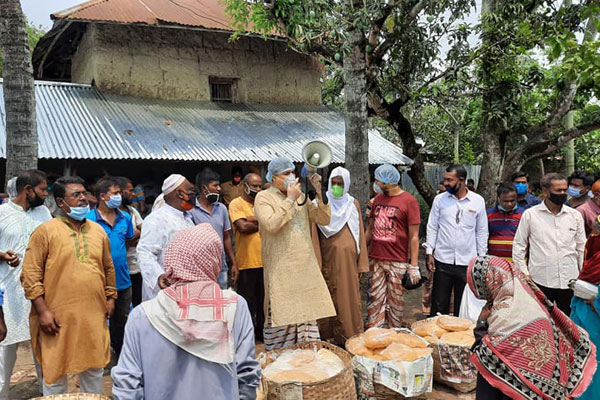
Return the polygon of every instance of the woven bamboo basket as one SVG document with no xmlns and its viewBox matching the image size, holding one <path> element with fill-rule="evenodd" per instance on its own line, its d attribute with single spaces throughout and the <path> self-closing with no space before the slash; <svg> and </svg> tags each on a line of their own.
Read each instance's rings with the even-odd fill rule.
<svg viewBox="0 0 600 400">
<path fill-rule="evenodd" d="M 311 383 L 280 383 L 266 380 L 266 400 L 285 400 L 289 398 L 296 398 L 290 393 L 297 393 L 301 386 L 302 400 L 357 400 L 356 390 L 351 362 L 352 359 L 349 353 L 338 347 L 329 343 L 321 341 L 315 341 L 298 344 L 281 349 L 264 352 L 259 357 L 263 369 L 273 362 L 284 350 L 307 349 L 311 349 L 318 350 L 323 348 L 331 351 L 337 355 L 341 359 L 344 364 L 343 370 L 331 378 Z"/>
<path fill-rule="evenodd" d="M 97 394 L 81 393 L 72 393 L 70 394 L 63 394 L 53 395 L 35 398 L 32 400 L 51 400 L 49 399 L 56 400 L 110 400 L 110 397 L 105 396 Z"/>
<path fill-rule="evenodd" d="M 384 385 L 377 382 L 373 382 L 374 395 L 377 400 L 394 400 L 411 399 L 415 400 L 426 399 L 426 394 L 418 396 L 406 397 L 401 394 L 396 392 L 389 388 Z M 400 328 L 396 331 L 402 331 L 410 333 L 418 337 L 418 336 L 406 328 Z M 357 379 L 369 379 L 369 377 L 361 377 L 359 372 L 355 370 L 355 374 L 359 374 L 358 375 Z M 358 334 L 347 340 L 347 342 L 356 337 L 362 334 Z M 356 356 L 356 355 L 349 352 L 352 356 Z"/>
<path fill-rule="evenodd" d="M 442 362 L 440 358 L 440 354 L 439 345 L 432 343 L 433 352 L 432 355 L 434 363 L 433 371 L 434 373 L 434 381 L 441 383 L 455 390 L 465 393 L 475 390 L 476 386 L 476 379 L 465 379 L 460 382 L 455 382 L 442 378 Z M 466 346 L 457 346 L 445 345 L 454 348 L 461 352 L 470 353 L 470 347 Z M 438 317 L 434 317 L 416 322 L 411 325 L 411 329 L 413 329 L 420 325 L 435 319 Z M 477 373 L 474 366 L 470 363 L 474 377 Z"/>
</svg>

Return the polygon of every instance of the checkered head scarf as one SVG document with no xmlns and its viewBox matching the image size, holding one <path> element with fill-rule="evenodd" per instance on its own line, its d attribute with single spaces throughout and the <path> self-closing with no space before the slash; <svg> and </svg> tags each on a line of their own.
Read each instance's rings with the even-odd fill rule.
<svg viewBox="0 0 600 400">
<path fill-rule="evenodd" d="M 150 322 L 159 333 L 179 347 L 198 358 L 223 365 L 230 373 L 234 373 L 231 367 L 235 353 L 233 335 L 233 326 L 238 298 L 234 291 L 220 289 L 216 281 L 221 268 L 222 254 L 222 244 L 219 236 L 209 223 L 204 223 L 178 232 L 167 246 L 164 259 L 165 274 L 171 285 L 158 293 L 157 297 L 142 304 Z"/>
<path fill-rule="evenodd" d="M 222 265 L 222 242 L 219 236 L 209 223 L 203 223 L 196 226 L 179 231 L 171 240 L 166 249 L 164 259 L 164 267 L 167 278 L 171 284 L 183 282 L 209 281 L 216 282 Z"/>
</svg>

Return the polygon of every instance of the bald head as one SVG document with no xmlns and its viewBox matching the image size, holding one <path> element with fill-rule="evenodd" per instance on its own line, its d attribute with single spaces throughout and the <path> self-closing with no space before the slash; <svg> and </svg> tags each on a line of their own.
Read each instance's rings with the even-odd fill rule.
<svg viewBox="0 0 600 400">
<path fill-rule="evenodd" d="M 256 194 L 262 190 L 262 180 L 261 176 L 255 173 L 249 173 L 244 177 L 243 181 L 244 189 L 243 197 L 247 202 L 253 203 L 255 198 Z"/>
</svg>

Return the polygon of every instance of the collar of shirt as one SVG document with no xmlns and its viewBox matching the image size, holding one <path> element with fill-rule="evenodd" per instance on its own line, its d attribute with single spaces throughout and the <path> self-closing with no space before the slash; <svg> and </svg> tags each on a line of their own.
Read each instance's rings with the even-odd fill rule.
<svg viewBox="0 0 600 400">
<path fill-rule="evenodd" d="M 99 211 L 97 207 L 93 209 L 96 221 L 94 222 L 99 222 L 101 221 L 107 224 L 109 223 L 102 217 L 102 216 Z M 116 213 L 114 224 L 115 226 L 123 217 L 124 219 L 124 215 L 122 211 L 118 209 L 115 209 Z"/>
<path fill-rule="evenodd" d="M 19 205 L 15 203 L 11 200 L 8 201 L 9 206 L 16 210 L 21 212 L 25 212 L 23 208 Z"/>
<path fill-rule="evenodd" d="M 203 207 L 196 198 L 196 208 L 205 213 L 206 214 L 211 215 L 215 213 L 216 209 L 222 206 L 224 206 L 222 203 L 218 202 L 216 202 L 212 204 L 213 206 L 212 212 L 210 212 Z"/>
<path fill-rule="evenodd" d="M 539 209 L 543 211 L 547 212 L 553 215 L 558 216 L 562 215 L 564 213 L 568 212 L 567 209 L 568 206 L 567 205 L 563 205 L 561 208 L 561 209 L 558 214 L 554 214 L 551 210 L 550 211 L 546 205 L 545 201 L 542 201 L 539 205 L 540 208 Z"/>
<path fill-rule="evenodd" d="M 473 192 L 467 190 L 467 192 L 466 196 L 460 199 L 455 195 L 448 192 L 446 192 L 447 197 L 453 198 L 454 199 L 460 202 L 461 201 L 467 201 L 465 200 L 471 201 L 472 199 Z"/>
<path fill-rule="evenodd" d="M 181 211 L 171 206 L 167 203 L 165 202 L 163 206 L 160 208 L 163 208 L 164 207 L 166 211 L 167 211 L 180 216 L 186 216 L 187 213 L 183 211 Z"/>
</svg>

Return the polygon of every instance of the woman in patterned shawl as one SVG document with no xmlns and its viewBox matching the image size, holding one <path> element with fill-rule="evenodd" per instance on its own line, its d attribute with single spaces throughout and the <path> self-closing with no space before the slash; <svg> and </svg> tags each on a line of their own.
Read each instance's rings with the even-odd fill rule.
<svg viewBox="0 0 600 400">
<path fill-rule="evenodd" d="M 493 400 L 498 399 L 570 399 L 580 396 L 591 382 L 596 368 L 595 347 L 590 341 L 587 332 L 577 326 L 545 297 L 535 284 L 507 261 L 497 257 L 483 256 L 472 260 L 467 271 L 467 281 L 475 296 L 488 302 L 479 318 L 475 333 L 478 340 L 474 346 L 471 361 L 479 371 L 477 386 L 477 399 Z"/>
</svg>

